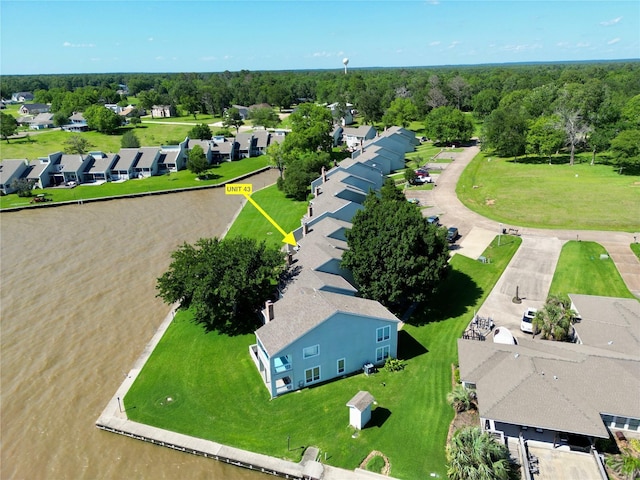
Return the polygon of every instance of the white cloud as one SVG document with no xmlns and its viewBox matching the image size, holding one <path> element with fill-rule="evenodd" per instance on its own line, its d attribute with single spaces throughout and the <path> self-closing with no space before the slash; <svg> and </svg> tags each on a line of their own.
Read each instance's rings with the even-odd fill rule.
<svg viewBox="0 0 640 480">
<path fill-rule="evenodd" d="M 461 42 L 456 40 L 454 41 L 452 41 L 450 45 L 447 48 L 451 49 L 456 47 L 457 45 L 461 44 Z"/>
<path fill-rule="evenodd" d="M 165 59 L 164 58 L 163 56 L 158 56 L 154 58 L 156 59 L 155 60 L 161 61 Z"/>
<path fill-rule="evenodd" d="M 502 50 L 504 50 L 512 52 L 520 52 L 533 50 L 537 49 L 542 48 L 542 45 L 538 44 L 522 44 L 518 45 L 506 45 L 502 47 Z M 568 44 L 564 45 L 561 46 L 568 46 Z M 562 42 L 565 43 L 567 42 Z"/>
<path fill-rule="evenodd" d="M 429 46 L 437 46 L 441 44 L 441 42 L 439 41 L 433 41 L 429 43 Z"/>
<path fill-rule="evenodd" d="M 217 57 L 213 56 L 209 56 L 205 57 L 201 57 L 201 60 L 206 62 L 213 61 L 217 60 Z"/>
<path fill-rule="evenodd" d="M 600 22 L 600 25 L 605 26 L 609 26 L 614 25 L 618 23 L 622 20 L 623 17 L 621 16 L 618 17 L 611 20 L 605 21 Z"/>
<path fill-rule="evenodd" d="M 612 45 L 617 43 L 621 41 L 622 40 L 618 37 L 608 41 L 607 44 L 608 45 Z"/>
<path fill-rule="evenodd" d="M 76 44 L 66 41 L 63 43 L 63 47 L 74 48 L 91 48 L 95 47 L 95 44 L 91 43 L 87 44 Z"/>
<path fill-rule="evenodd" d="M 578 48 L 583 48 L 590 47 L 590 43 L 588 42 L 580 42 L 576 44 L 577 49 Z"/>
<path fill-rule="evenodd" d="M 154 38 L 153 37 L 149 37 L 148 40 L 149 42 L 153 42 L 154 40 Z"/>
<path fill-rule="evenodd" d="M 233 58 L 233 56 L 231 55 L 226 55 L 222 58 L 225 60 L 228 60 Z"/>
<path fill-rule="evenodd" d="M 331 54 L 325 51 L 321 51 L 323 52 L 315 52 L 311 55 L 314 57 L 330 57 L 331 55 Z"/>
</svg>

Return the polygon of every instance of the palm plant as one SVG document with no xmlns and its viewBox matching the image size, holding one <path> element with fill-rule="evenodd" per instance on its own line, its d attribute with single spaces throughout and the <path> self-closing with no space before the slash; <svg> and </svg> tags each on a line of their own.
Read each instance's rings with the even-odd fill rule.
<svg viewBox="0 0 640 480">
<path fill-rule="evenodd" d="M 476 398 L 476 393 L 474 389 L 469 389 L 461 385 L 457 385 L 452 391 L 447 394 L 447 402 L 459 413 L 469 410 L 474 406 L 474 402 Z"/>
<path fill-rule="evenodd" d="M 629 450 L 625 450 L 622 454 L 610 457 L 607 462 L 612 469 L 626 478 L 630 480 L 635 480 L 640 477 L 640 459 L 632 454 Z"/>
<path fill-rule="evenodd" d="M 447 474 L 450 480 L 509 480 L 511 469 L 508 450 L 505 446 L 497 442 L 494 437 L 481 431 L 479 427 L 466 427 L 456 432 L 446 448 L 447 462 Z"/>
<path fill-rule="evenodd" d="M 558 296 L 549 296 L 543 308 L 537 311 L 532 323 L 534 335 L 540 334 L 543 339 L 549 339 L 559 341 L 570 341 L 572 337 L 572 325 L 576 313 L 570 309 L 569 299 Z"/>
</svg>

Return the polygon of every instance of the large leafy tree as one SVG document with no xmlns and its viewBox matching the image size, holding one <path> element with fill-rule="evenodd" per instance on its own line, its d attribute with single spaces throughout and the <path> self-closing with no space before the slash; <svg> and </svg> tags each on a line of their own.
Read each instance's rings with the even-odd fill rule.
<svg viewBox="0 0 640 480">
<path fill-rule="evenodd" d="M 239 130 L 240 125 L 241 126 L 245 124 L 239 111 L 236 107 L 231 107 L 226 110 L 223 119 L 223 125 L 228 128 L 232 127 L 236 129 L 236 134 Z"/>
<path fill-rule="evenodd" d="M 614 159 L 620 166 L 631 166 L 635 168 L 640 167 L 640 129 L 635 129 L 633 130 L 625 130 L 619 133 L 616 137 L 611 140 L 611 152 Z"/>
<path fill-rule="evenodd" d="M 122 118 L 110 109 L 99 105 L 92 105 L 87 108 L 83 114 L 87 122 L 88 127 L 101 133 L 112 134 L 122 125 Z"/>
<path fill-rule="evenodd" d="M 326 152 L 330 152 L 333 142 L 331 135 L 333 127 L 333 121 L 331 113 L 327 108 L 317 105 L 309 103 L 304 103 L 299 106 L 297 110 L 292 113 L 289 118 L 291 125 L 291 131 L 286 137 L 283 146 L 286 151 L 298 150 L 305 151 L 310 151 L 321 150 Z"/>
<path fill-rule="evenodd" d="M 504 445 L 497 442 L 495 438 L 476 427 L 466 427 L 457 431 L 446 448 L 447 466 L 447 473 L 450 480 L 509 480 L 511 469 L 508 449 Z"/>
<path fill-rule="evenodd" d="M 187 165 L 188 170 L 197 175 L 205 172 L 209 169 L 209 165 L 205 156 L 204 151 L 200 145 L 195 145 L 189 152 L 188 156 Z"/>
<path fill-rule="evenodd" d="M 264 302 L 273 293 L 273 286 L 282 271 L 284 259 L 277 247 L 267 247 L 265 243 L 242 237 L 220 239 L 215 238 L 201 239 L 192 245 L 186 243 L 172 253 L 172 261 L 168 270 L 157 281 L 158 296 L 171 305 L 179 301 L 181 308 L 189 308 L 193 311 L 194 319 L 208 330 L 216 330 L 222 333 L 232 334 L 245 333 L 253 330 L 258 323 L 258 314 Z"/>
<path fill-rule="evenodd" d="M 93 145 L 87 139 L 82 136 L 78 134 L 72 135 L 64 141 L 64 152 L 68 154 L 75 154 L 84 155 Z"/>
<path fill-rule="evenodd" d="M 411 99 L 399 97 L 393 100 L 381 119 L 385 126 L 399 125 L 403 127 L 409 126 L 410 122 L 417 119 L 418 111 Z"/>
<path fill-rule="evenodd" d="M 283 180 L 279 180 L 278 185 L 285 193 L 288 196 L 301 201 L 306 199 L 309 193 L 311 182 L 318 177 L 321 171 L 322 167 L 328 168 L 330 163 L 330 156 L 325 152 L 301 152 L 294 156 L 290 156 L 287 162 Z"/>
<path fill-rule="evenodd" d="M 365 201 L 364 208 L 354 216 L 352 229 L 346 233 L 349 249 L 343 255 L 342 266 L 351 271 L 363 297 L 376 300 L 387 306 L 399 306 L 407 303 L 424 301 L 448 271 L 448 248 L 444 230 L 429 224 L 416 206 L 393 195 L 381 199 L 371 192 Z"/>
<path fill-rule="evenodd" d="M 591 128 L 583 118 L 580 112 L 577 110 L 559 109 L 557 113 L 560 119 L 560 126 L 565 134 L 565 142 L 570 151 L 570 165 L 574 165 L 576 147 L 581 143 L 586 143 L 587 134 L 591 131 Z"/>
<path fill-rule="evenodd" d="M 209 140 L 213 137 L 210 127 L 205 123 L 196 125 L 190 130 L 188 134 L 190 138 L 196 138 L 200 140 Z"/>
<path fill-rule="evenodd" d="M 137 136 L 132 130 L 128 130 L 128 131 L 124 133 L 121 139 L 121 148 L 140 148 L 140 142 Z"/>
<path fill-rule="evenodd" d="M 18 126 L 17 122 L 13 116 L 0 112 L 0 133 L 3 139 L 9 144 L 9 137 L 14 134 L 17 130 Z"/>
<path fill-rule="evenodd" d="M 570 307 L 570 303 L 569 298 L 553 295 L 548 297 L 542 309 L 537 311 L 532 323 L 534 334 L 538 334 L 544 339 L 560 341 L 571 341 L 573 329 L 572 324 L 576 314 Z"/>
<path fill-rule="evenodd" d="M 380 92 L 372 90 L 366 89 L 359 93 L 356 99 L 356 104 L 360 113 L 363 117 L 363 123 L 372 125 L 376 122 L 381 120 L 383 114 L 382 101 L 381 103 L 382 96 Z"/>
<path fill-rule="evenodd" d="M 552 116 L 541 116 L 531 123 L 527 133 L 527 141 L 526 152 L 534 154 L 547 156 L 551 164 L 551 156 L 559 150 L 564 145 L 565 137 L 564 132 L 559 129 L 559 118 Z"/>
<path fill-rule="evenodd" d="M 444 106 L 433 109 L 427 116 L 425 122 L 425 131 L 428 137 L 435 141 L 442 143 L 450 143 L 454 141 L 460 141 L 464 142 L 469 141 L 473 133 L 473 123 L 471 119 L 459 110 L 452 107 Z"/>
<path fill-rule="evenodd" d="M 261 126 L 267 128 L 273 128 L 277 126 L 280 120 L 276 112 L 272 108 L 266 107 L 258 107 L 250 109 L 250 118 L 254 126 Z"/>
<path fill-rule="evenodd" d="M 520 109 L 515 107 L 507 107 L 494 110 L 485 120 L 482 131 L 482 144 L 483 148 L 489 148 L 495 150 L 496 154 L 502 156 L 510 156 L 517 157 L 525 152 L 527 128 L 527 122 L 526 117 Z"/>
</svg>

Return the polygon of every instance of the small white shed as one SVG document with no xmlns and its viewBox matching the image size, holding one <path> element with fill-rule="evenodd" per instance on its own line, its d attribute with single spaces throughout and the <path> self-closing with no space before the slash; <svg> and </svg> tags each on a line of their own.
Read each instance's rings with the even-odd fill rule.
<svg viewBox="0 0 640 480">
<path fill-rule="evenodd" d="M 367 391 L 360 391 L 346 404 L 349 408 L 350 418 L 350 425 L 360 430 L 368 423 L 371 418 L 371 406 L 374 401 L 374 397 Z"/>
</svg>

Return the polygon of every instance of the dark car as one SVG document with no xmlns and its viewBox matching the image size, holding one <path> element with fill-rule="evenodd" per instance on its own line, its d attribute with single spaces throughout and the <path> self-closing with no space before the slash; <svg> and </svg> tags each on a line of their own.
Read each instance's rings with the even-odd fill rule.
<svg viewBox="0 0 640 480">
<path fill-rule="evenodd" d="M 455 242 L 458 236 L 458 229 L 455 227 L 450 227 L 447 232 L 447 240 L 451 243 Z"/>
<path fill-rule="evenodd" d="M 439 225 L 439 217 L 437 216 L 430 216 L 426 219 L 429 224 L 433 224 L 437 226 Z"/>
</svg>

